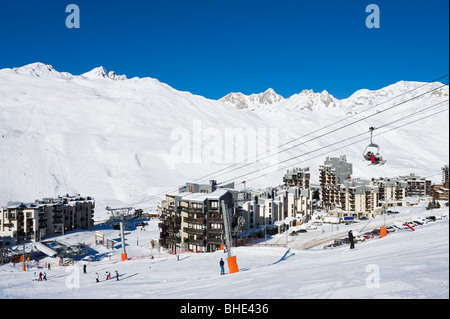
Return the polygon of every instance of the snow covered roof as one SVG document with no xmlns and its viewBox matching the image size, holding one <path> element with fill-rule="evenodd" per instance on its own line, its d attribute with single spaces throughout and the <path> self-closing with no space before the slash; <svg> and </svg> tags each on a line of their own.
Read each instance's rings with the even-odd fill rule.
<svg viewBox="0 0 450 319">
<path fill-rule="evenodd" d="M 196 193 L 186 192 L 174 194 L 165 194 L 168 196 L 180 197 L 182 199 L 180 200 L 195 202 L 203 202 L 206 200 L 218 200 L 222 197 L 227 193 L 230 191 L 222 188 L 218 189 L 212 193 Z"/>
</svg>

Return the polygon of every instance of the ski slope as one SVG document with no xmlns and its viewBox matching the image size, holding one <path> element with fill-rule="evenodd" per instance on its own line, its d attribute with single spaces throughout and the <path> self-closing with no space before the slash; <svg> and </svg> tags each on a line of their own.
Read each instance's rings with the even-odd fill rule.
<svg viewBox="0 0 450 319">
<path fill-rule="evenodd" d="M 219 260 L 227 255 L 221 252 L 203 254 L 183 253 L 178 257 L 152 250 L 149 243 L 152 238 L 158 237 L 157 220 L 153 220 L 144 232 L 140 227 L 126 233 L 129 261 L 119 261 L 121 250 L 117 248 L 110 258 L 105 248 L 93 245 L 93 232 L 72 232 L 63 237 L 64 242 L 84 242 L 95 250 L 92 256 L 94 261 L 79 261 L 73 266 L 58 267 L 56 261 L 47 257 L 41 260 L 40 267 L 46 262 L 52 262 L 52 269 L 47 271 L 47 281 L 32 281 L 33 272 L 45 270 L 34 265 L 26 272 L 22 272 L 20 265 L 13 266 L 9 264 L 0 267 L 0 298 L 75 299 L 283 299 L 333 299 L 340 298 L 379 299 L 422 299 L 449 299 L 449 220 L 440 220 L 417 227 L 415 232 L 407 230 L 388 234 L 384 239 L 376 238 L 356 244 L 356 250 L 350 251 L 346 245 L 331 249 L 324 249 L 318 246 L 307 250 L 294 248 L 257 246 L 232 248 L 232 254 L 236 255 L 240 273 L 220 275 Z M 428 212 L 423 206 L 416 209 L 403 210 L 400 214 L 407 218 L 433 214 L 437 217 L 448 213 L 447 207 Z M 102 229 L 108 237 L 116 239 L 119 231 Z M 107 270 L 112 273 L 112 280 L 105 280 Z M 82 272 L 82 264 L 87 264 L 87 275 Z M 116 270 L 120 273 L 119 281 L 114 280 Z M 99 275 L 100 283 L 95 282 L 96 271 Z M 156 258 L 150 259 L 151 253 Z M 318 230 L 317 236 L 323 234 Z"/>
</svg>

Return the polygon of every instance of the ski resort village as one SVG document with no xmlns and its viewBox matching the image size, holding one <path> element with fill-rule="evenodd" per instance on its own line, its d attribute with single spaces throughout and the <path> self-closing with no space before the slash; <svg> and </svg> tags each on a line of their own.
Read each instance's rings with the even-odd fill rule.
<svg viewBox="0 0 450 319">
<path fill-rule="evenodd" d="M 327 158 L 316 171 L 321 184 L 312 184 L 310 167 L 288 169 L 280 179 L 281 185 L 260 190 L 245 188 L 237 191 L 232 183 L 220 185 L 213 179 L 208 184 L 188 183 L 165 195 L 157 209 L 146 212 L 132 207 L 118 208 L 107 207 L 108 218 L 100 222 L 94 222 L 95 200 L 90 196 L 69 195 L 41 199 L 31 203 L 11 202 L 0 210 L 1 249 L 0 284 L 2 298 L 184 298 L 188 295 L 197 298 L 343 298 L 351 285 L 353 298 L 415 297 L 448 298 L 448 231 L 449 165 L 442 166 L 442 184 L 432 184 L 428 178 L 414 175 L 365 179 L 354 177 L 352 164 L 344 156 Z M 230 295 L 212 292 L 227 281 L 242 288 Z M 383 277 L 368 282 L 371 267 Z M 430 274 L 424 282 L 417 276 L 419 269 Z M 219 278 L 219 274 L 233 275 L 224 279 Z M 435 255 L 431 261 L 427 256 L 428 251 Z M 325 286 L 320 281 L 329 281 Z"/>
<path fill-rule="evenodd" d="M 178 90 L 153 78 L 130 78 L 99 67 L 80 75 L 57 71 L 51 65 L 33 63 L 22 67 L 0 70 L 0 299 L 253 299 L 449 299 L 449 165 L 448 84 L 441 83 L 445 75 L 426 82 L 401 81 L 377 90 L 360 89 L 346 99 L 337 99 L 326 91 L 303 90 L 287 99 L 270 89 L 258 94 L 229 93 L 218 101 Z M 168 307 L 179 314 L 194 310 L 187 308 Z M 269 304 L 254 308 L 274 314 Z"/>
</svg>

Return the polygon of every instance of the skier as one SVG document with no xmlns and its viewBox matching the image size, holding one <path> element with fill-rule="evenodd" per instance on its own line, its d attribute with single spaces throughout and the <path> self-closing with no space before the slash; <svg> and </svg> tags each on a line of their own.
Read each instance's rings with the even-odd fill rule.
<svg viewBox="0 0 450 319">
<path fill-rule="evenodd" d="M 355 248 L 354 245 L 354 237 L 351 229 L 348 233 L 348 235 L 350 243 L 350 249 L 354 249 Z"/>
<path fill-rule="evenodd" d="M 38 281 L 42 281 L 42 272 L 40 272 L 39 275 Z"/>
<path fill-rule="evenodd" d="M 99 280 L 99 276 L 97 272 L 95 273 L 96 277 L 96 281 L 98 284 Z"/>
<path fill-rule="evenodd" d="M 110 272 L 106 271 L 106 280 L 107 280 L 111 279 L 111 275 Z"/>
<path fill-rule="evenodd" d="M 116 275 L 116 280 L 119 281 L 119 274 L 117 270 L 115 271 Z"/>
<path fill-rule="evenodd" d="M 36 272 L 34 272 L 32 281 L 36 281 Z"/>
<path fill-rule="evenodd" d="M 223 258 L 221 258 L 220 262 L 219 262 L 221 270 L 221 275 L 225 274 L 224 263 Z"/>
<path fill-rule="evenodd" d="M 83 271 L 85 275 L 86 273 L 86 267 L 87 267 L 85 263 L 83 266 Z"/>
</svg>

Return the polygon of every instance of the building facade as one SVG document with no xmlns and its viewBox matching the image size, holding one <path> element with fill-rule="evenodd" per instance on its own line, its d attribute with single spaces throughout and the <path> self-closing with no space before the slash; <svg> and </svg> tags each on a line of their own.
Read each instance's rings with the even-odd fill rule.
<svg viewBox="0 0 450 319">
<path fill-rule="evenodd" d="M 224 203 L 228 213 L 230 225 L 234 223 L 230 216 L 235 216 L 235 201 L 237 193 L 230 190 L 219 188 L 210 193 L 202 192 L 197 193 L 186 192 L 175 194 L 167 194 L 165 199 L 159 208 L 159 214 L 161 222 L 158 227 L 161 229 L 160 236 L 160 245 L 168 249 L 173 252 L 180 250 L 188 250 L 198 252 L 213 252 L 220 249 L 225 242 L 224 215 L 224 209 L 221 203 Z"/>
<path fill-rule="evenodd" d="M 321 198 L 322 208 L 327 210 L 334 209 L 342 204 L 340 202 L 341 198 L 340 189 L 340 185 L 346 180 L 351 179 L 352 174 L 353 170 L 352 164 L 347 162 L 345 154 L 337 158 L 333 158 L 327 157 L 323 165 L 319 166 L 321 194 Z"/>
<path fill-rule="evenodd" d="M 347 211 L 363 213 L 363 212 L 374 213 L 379 201 L 379 190 L 378 186 L 372 185 L 370 181 L 361 179 L 352 179 L 344 181 L 340 188 L 340 192 L 341 196 L 340 200 L 341 210 Z"/>
<path fill-rule="evenodd" d="M 17 242 L 22 241 L 38 241 L 50 235 L 58 234 L 77 229 L 91 229 L 94 223 L 93 220 L 95 204 L 95 200 L 91 197 L 71 196 L 67 195 L 54 198 L 45 198 L 32 203 L 10 202 L 7 207 L 0 208 L 0 232 L 6 234 L 10 233 L 13 241 Z"/>
<path fill-rule="evenodd" d="M 304 189 L 309 189 L 310 187 L 310 174 L 309 167 L 305 168 L 294 168 L 290 170 L 287 170 L 287 172 L 283 177 L 283 182 L 286 187 L 296 187 Z"/>
</svg>

